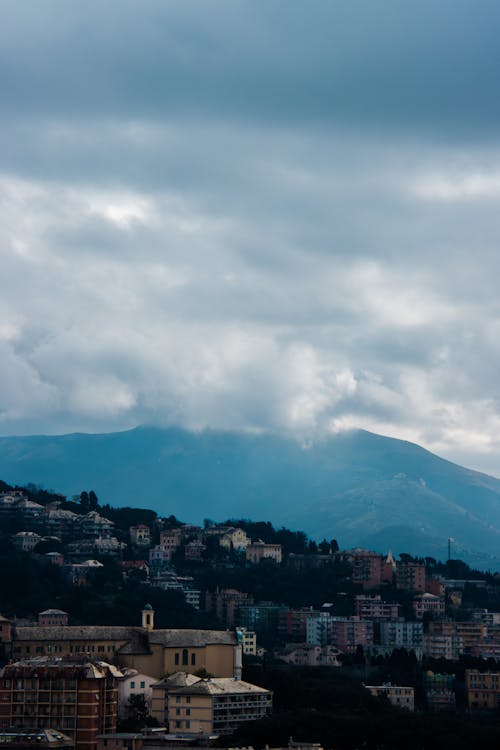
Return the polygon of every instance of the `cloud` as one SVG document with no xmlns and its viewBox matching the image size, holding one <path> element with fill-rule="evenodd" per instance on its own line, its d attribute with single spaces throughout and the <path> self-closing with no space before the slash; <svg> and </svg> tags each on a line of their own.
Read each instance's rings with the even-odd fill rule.
<svg viewBox="0 0 500 750">
<path fill-rule="evenodd" d="M 499 366 L 498 219 L 500 153 L 496 130 L 499 53 L 494 31 L 499 11 L 495 3 L 447 2 L 376 6 L 369 2 L 317 2 L 308 8 L 297 2 L 197 2 L 123 1 L 72 6 L 56 0 L 41 0 L 27 17 L 12 4 L 6 6 L 0 34 L 1 136 L 0 165 L 0 433 L 122 429 L 141 423 L 177 423 L 197 430 L 204 427 L 287 432 L 306 442 L 330 432 L 357 426 L 413 440 L 454 459 L 498 473 Z"/>
</svg>

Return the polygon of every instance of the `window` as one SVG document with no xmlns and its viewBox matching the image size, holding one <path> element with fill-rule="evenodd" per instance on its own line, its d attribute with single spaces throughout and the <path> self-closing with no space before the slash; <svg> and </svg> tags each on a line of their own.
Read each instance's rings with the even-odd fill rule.
<svg viewBox="0 0 500 750">
<path fill-rule="evenodd" d="M 140 683 L 140 687 L 141 689 L 145 689 L 145 681 L 141 681 Z"/>
<path fill-rule="evenodd" d="M 179 653 L 175 653 L 175 665 L 179 665 Z"/>
<path fill-rule="evenodd" d="M 191 665 L 195 665 L 196 663 L 196 655 L 197 654 L 193 653 L 191 655 Z"/>
<path fill-rule="evenodd" d="M 105 651 L 105 647 L 101 645 L 98 646 L 98 651 L 99 653 L 103 653 Z"/>
<path fill-rule="evenodd" d="M 182 654 L 182 665 L 188 665 L 188 651 L 187 649 L 183 649 Z"/>
<path fill-rule="evenodd" d="M 192 696 L 186 696 L 186 703 L 190 703 L 191 697 Z"/>
<path fill-rule="evenodd" d="M 181 712 L 181 709 L 180 708 L 176 708 L 176 716 L 180 716 Z"/>
<path fill-rule="evenodd" d="M 130 687 L 131 689 L 135 689 L 135 681 L 131 681 L 130 683 Z"/>
<path fill-rule="evenodd" d="M 190 728 L 190 720 L 186 720 L 185 725 L 187 729 Z"/>
<path fill-rule="evenodd" d="M 181 701 L 181 696 L 177 695 L 176 698 L 176 703 L 180 703 Z"/>
<path fill-rule="evenodd" d="M 186 711 L 186 715 L 189 716 L 190 714 L 190 708 L 187 708 Z"/>
</svg>

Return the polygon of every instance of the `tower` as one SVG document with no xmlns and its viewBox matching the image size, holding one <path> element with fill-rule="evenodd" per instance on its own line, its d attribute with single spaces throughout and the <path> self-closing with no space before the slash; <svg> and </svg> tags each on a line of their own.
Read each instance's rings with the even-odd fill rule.
<svg viewBox="0 0 500 750">
<path fill-rule="evenodd" d="M 152 631 L 154 627 L 154 611 L 151 605 L 147 603 L 142 611 L 142 627 L 148 631 Z"/>
</svg>

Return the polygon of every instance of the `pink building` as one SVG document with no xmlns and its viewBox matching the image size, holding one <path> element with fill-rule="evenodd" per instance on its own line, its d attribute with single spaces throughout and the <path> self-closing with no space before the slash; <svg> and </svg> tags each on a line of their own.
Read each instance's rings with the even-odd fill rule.
<svg viewBox="0 0 500 750">
<path fill-rule="evenodd" d="M 445 603 L 444 598 L 433 595 L 434 594 L 425 593 L 414 597 L 413 603 L 413 609 L 415 613 L 415 617 L 418 619 L 422 619 L 426 613 L 431 613 L 434 617 L 439 618 L 443 617 L 445 613 Z"/>
<path fill-rule="evenodd" d="M 352 577 L 353 583 L 359 584 L 366 590 L 374 589 L 380 587 L 382 582 L 382 577 L 383 561 L 382 556 L 372 551 L 357 548 L 347 553 L 347 558 L 352 566 Z"/>
<path fill-rule="evenodd" d="M 38 614 L 38 625 L 42 627 L 57 626 L 68 626 L 68 613 L 64 611 L 57 609 L 49 609 L 44 611 L 43 611 Z"/>
<path fill-rule="evenodd" d="M 331 626 L 331 642 L 343 652 L 352 653 L 356 651 L 357 646 L 369 647 L 374 645 L 374 633 L 373 622 L 368 620 L 361 620 L 355 616 L 350 618 L 332 618 Z"/>
<path fill-rule="evenodd" d="M 402 590 L 412 591 L 424 593 L 426 590 L 426 582 L 425 565 L 419 563 L 407 562 L 405 563 L 401 562 L 397 564 L 396 571 L 396 588 Z"/>
</svg>

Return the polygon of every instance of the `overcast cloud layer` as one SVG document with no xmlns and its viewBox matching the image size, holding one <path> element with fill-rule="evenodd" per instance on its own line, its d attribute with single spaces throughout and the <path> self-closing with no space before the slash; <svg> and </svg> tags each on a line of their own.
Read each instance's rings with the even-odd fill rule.
<svg viewBox="0 0 500 750">
<path fill-rule="evenodd" d="M 353 426 L 412 440 L 451 459 L 500 475 L 500 95 L 500 7 L 496 0 L 384 0 L 310 0 L 190 0 L 0 1 L 0 434 L 112 431 L 145 423 L 284 432 L 304 441 Z"/>
</svg>

